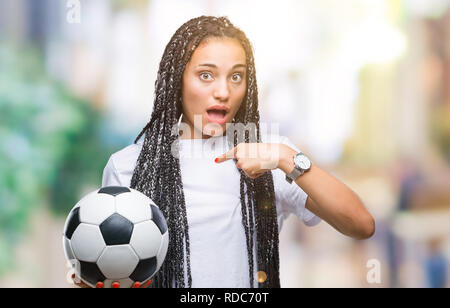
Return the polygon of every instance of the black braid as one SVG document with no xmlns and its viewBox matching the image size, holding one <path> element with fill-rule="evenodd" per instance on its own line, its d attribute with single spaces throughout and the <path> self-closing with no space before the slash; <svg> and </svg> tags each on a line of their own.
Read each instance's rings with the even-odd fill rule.
<svg viewBox="0 0 450 308">
<path fill-rule="evenodd" d="M 155 97 L 153 110 L 150 121 L 137 136 L 135 143 L 145 134 L 144 142 L 131 181 L 131 187 L 142 192 L 151 198 L 161 209 L 167 221 L 170 239 L 166 258 L 159 272 L 153 277 L 152 287 L 185 287 L 184 268 L 187 270 L 187 288 L 192 286 L 190 258 L 189 232 L 179 159 L 172 154 L 171 145 L 178 140 L 178 135 L 172 133 L 172 129 L 182 113 L 181 100 L 181 86 L 183 72 L 194 51 L 202 41 L 211 37 L 228 37 L 238 39 L 246 53 L 247 69 L 247 89 L 245 97 L 233 121 L 245 125 L 254 122 L 256 131 L 250 131 L 250 135 L 240 136 L 241 132 L 235 131 L 227 136 L 228 142 L 236 146 L 239 139 L 247 142 L 261 142 L 259 123 L 258 94 L 252 46 L 243 32 L 235 26 L 225 17 L 200 16 L 185 23 L 177 30 L 165 48 L 155 84 Z M 239 168 L 242 219 L 242 223 L 245 234 L 248 253 L 250 287 L 254 287 L 254 247 L 256 247 L 258 271 L 263 271 L 268 278 L 259 283 L 259 287 L 280 287 L 279 272 L 278 229 L 272 172 L 267 172 L 256 179 L 249 178 Z M 252 240 L 256 230 L 256 243 Z"/>
</svg>

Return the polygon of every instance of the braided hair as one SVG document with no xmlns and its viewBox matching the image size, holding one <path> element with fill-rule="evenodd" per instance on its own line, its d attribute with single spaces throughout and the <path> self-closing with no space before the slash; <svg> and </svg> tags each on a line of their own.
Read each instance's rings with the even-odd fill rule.
<svg viewBox="0 0 450 308">
<path fill-rule="evenodd" d="M 203 40 L 213 37 L 227 37 L 237 39 L 245 50 L 247 67 L 247 87 L 245 96 L 232 123 L 252 124 L 253 129 L 242 133 L 235 131 L 231 134 L 227 133 L 228 143 L 236 146 L 238 140 L 261 142 L 260 135 L 258 103 L 258 94 L 252 46 L 243 32 L 232 24 L 226 17 L 201 16 L 185 22 L 175 33 L 167 45 L 161 60 L 155 84 L 155 98 L 151 119 L 135 139 L 134 144 L 145 134 L 144 142 L 133 173 L 130 186 L 148 196 L 159 206 L 167 221 L 170 237 L 169 245 L 165 261 L 152 281 L 152 287 L 191 287 L 192 283 L 190 260 L 189 232 L 179 158 L 171 152 L 172 145 L 177 144 L 179 135 L 173 133 L 173 128 L 182 114 L 181 95 L 182 74 L 194 51 Z M 240 175 L 240 192 L 242 223 L 245 234 L 248 253 L 250 287 L 254 288 L 254 248 L 257 252 L 258 287 L 280 287 L 279 276 L 279 237 L 272 171 L 267 172 L 255 179 L 250 178 L 239 168 Z M 187 273 L 187 286 L 185 284 L 185 268 Z"/>
</svg>

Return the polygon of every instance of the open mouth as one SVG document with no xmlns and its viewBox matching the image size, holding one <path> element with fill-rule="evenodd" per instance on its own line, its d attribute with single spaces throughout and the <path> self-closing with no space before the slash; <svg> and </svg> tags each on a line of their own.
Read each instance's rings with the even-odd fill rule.
<svg viewBox="0 0 450 308">
<path fill-rule="evenodd" d="M 226 116 L 226 112 L 225 110 L 221 110 L 213 109 L 212 110 L 208 110 L 207 112 L 211 119 L 212 118 L 222 119 Z"/>
<path fill-rule="evenodd" d="M 222 125 L 223 124 L 226 122 L 227 115 L 228 113 L 226 109 L 224 108 L 214 108 L 214 107 L 208 110 L 207 111 L 207 116 L 209 121 L 212 122 Z"/>
</svg>

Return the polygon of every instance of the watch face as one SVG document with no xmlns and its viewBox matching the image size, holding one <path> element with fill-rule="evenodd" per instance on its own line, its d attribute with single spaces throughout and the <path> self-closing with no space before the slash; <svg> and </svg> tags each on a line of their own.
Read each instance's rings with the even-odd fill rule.
<svg viewBox="0 0 450 308">
<path fill-rule="evenodd" d="M 301 169 L 308 170 L 310 168 L 311 164 L 310 160 L 303 154 L 302 154 L 295 156 L 295 162 Z"/>
</svg>

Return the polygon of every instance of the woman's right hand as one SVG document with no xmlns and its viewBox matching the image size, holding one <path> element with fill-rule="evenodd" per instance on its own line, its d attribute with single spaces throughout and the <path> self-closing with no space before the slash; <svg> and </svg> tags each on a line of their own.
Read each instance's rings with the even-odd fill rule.
<svg viewBox="0 0 450 308">
<path fill-rule="evenodd" d="M 81 288 L 91 288 L 90 286 L 86 284 L 78 278 L 77 279 L 75 274 L 72 274 L 72 279 L 75 285 Z"/>
<path fill-rule="evenodd" d="M 78 278 L 77 279 L 75 274 L 72 274 L 72 279 L 75 285 L 81 288 L 91 288 L 91 287 L 82 281 L 80 281 L 82 280 Z M 132 287 L 134 288 L 148 288 L 151 283 L 151 281 L 150 279 L 147 283 L 143 284 L 136 284 Z M 102 282 L 98 282 L 96 285 L 96 288 L 103 288 L 103 284 Z M 120 287 L 120 283 L 119 282 L 115 282 L 116 285 L 112 287 L 114 288 L 118 288 Z"/>
</svg>

